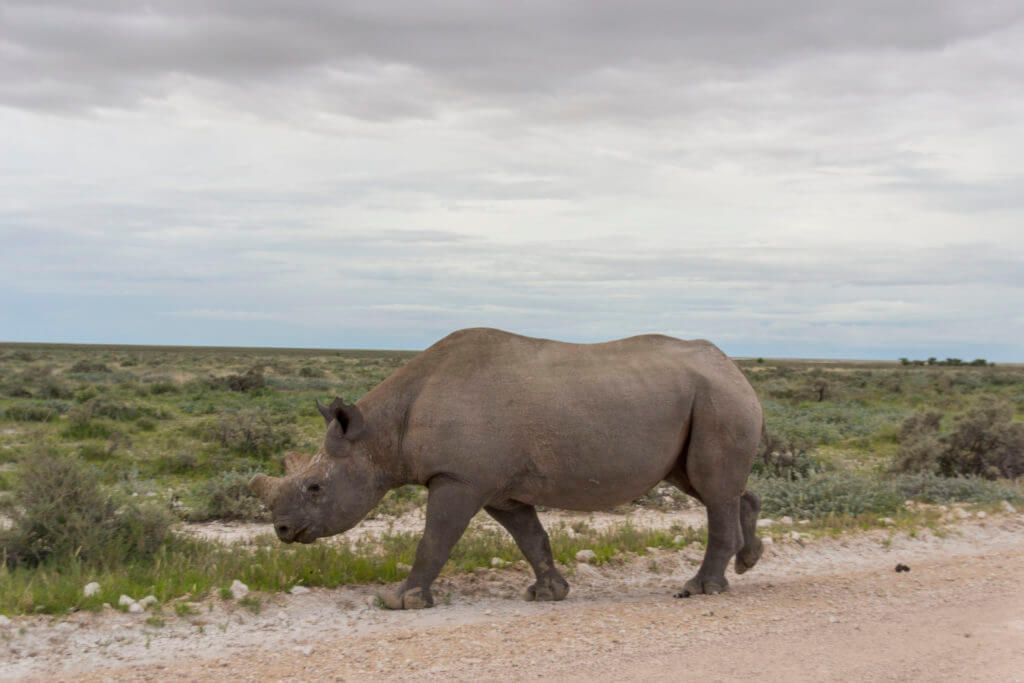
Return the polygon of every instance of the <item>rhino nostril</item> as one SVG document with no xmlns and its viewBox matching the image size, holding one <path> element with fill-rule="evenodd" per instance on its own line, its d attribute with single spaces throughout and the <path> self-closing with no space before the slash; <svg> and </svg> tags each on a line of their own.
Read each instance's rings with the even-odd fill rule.
<svg viewBox="0 0 1024 683">
<path fill-rule="evenodd" d="M 287 533 L 289 529 L 290 528 L 286 525 L 279 525 L 278 524 L 277 529 L 278 534 L 283 535 Z"/>
</svg>

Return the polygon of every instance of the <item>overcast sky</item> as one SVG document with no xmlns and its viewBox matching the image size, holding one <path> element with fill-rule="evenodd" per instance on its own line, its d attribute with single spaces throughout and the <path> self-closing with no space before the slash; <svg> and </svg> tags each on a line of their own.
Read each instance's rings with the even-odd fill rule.
<svg viewBox="0 0 1024 683">
<path fill-rule="evenodd" d="M 652 331 L 711 340 L 733 355 L 884 358 L 940 356 L 1024 362 L 1024 2 L 926 0 L 738 2 L 358 2 L 1 1 L 0 16 L 0 340 L 388 348 L 422 348 L 455 328 L 485 325 L 573 341 L 598 341 Z"/>
</svg>

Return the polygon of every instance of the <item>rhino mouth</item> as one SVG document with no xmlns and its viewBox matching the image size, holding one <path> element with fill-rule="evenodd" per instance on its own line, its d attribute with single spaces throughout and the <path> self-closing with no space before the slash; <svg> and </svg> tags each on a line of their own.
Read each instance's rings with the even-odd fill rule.
<svg viewBox="0 0 1024 683">
<path fill-rule="evenodd" d="M 304 527 L 294 535 L 293 540 L 300 543 L 305 544 L 313 543 L 318 537 L 315 531 L 312 527 Z"/>
</svg>

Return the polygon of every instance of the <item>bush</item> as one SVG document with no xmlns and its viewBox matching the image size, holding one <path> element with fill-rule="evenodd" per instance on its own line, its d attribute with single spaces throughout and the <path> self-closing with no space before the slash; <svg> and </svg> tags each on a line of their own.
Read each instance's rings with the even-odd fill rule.
<svg viewBox="0 0 1024 683">
<path fill-rule="evenodd" d="M 244 455 L 265 457 L 278 452 L 290 445 L 294 439 L 290 426 L 275 424 L 268 412 L 261 410 L 242 410 L 234 412 L 221 412 L 206 431 L 206 438 L 219 444 L 230 451 Z"/>
<path fill-rule="evenodd" d="M 49 452 L 40 452 L 20 463 L 17 482 L 5 506 L 13 524 L 0 535 L 0 558 L 5 566 L 35 565 L 48 559 L 75 560 L 98 566 L 113 566 L 131 557 L 152 555 L 167 539 L 171 518 L 167 511 L 155 507 L 141 506 L 120 499 L 100 487 L 94 472 L 73 458 L 61 457 Z"/>
<path fill-rule="evenodd" d="M 256 365 L 252 367 L 243 374 L 234 374 L 219 378 L 211 378 L 207 380 L 207 385 L 212 388 L 217 389 L 221 389 L 226 388 L 232 391 L 241 392 L 255 391 L 266 387 L 266 380 L 263 371 L 263 366 Z"/>
<path fill-rule="evenodd" d="M 980 476 L 988 479 L 1005 478 L 1011 479 L 1024 475 L 1024 424 L 1013 422 L 1014 410 L 1013 405 L 986 398 L 958 418 L 950 433 L 943 435 L 941 431 L 941 416 L 934 412 L 919 414 L 907 419 L 901 428 L 899 451 L 893 467 L 896 471 L 939 474 L 946 477 L 965 476 Z"/>
<path fill-rule="evenodd" d="M 190 521 L 204 521 L 214 519 L 258 521 L 266 521 L 270 519 L 266 509 L 261 502 L 250 493 L 248 483 L 251 475 L 233 472 L 219 474 L 198 486 L 195 491 L 197 503 L 187 515 Z"/>
<path fill-rule="evenodd" d="M 786 515 L 799 518 L 816 518 L 834 515 L 858 515 L 866 513 L 889 515 L 897 511 L 905 499 L 893 487 L 865 475 L 838 471 L 834 472 L 812 474 L 804 478 L 789 480 L 781 478 L 751 478 L 750 488 L 760 495 L 762 500 L 761 514 L 768 517 Z"/>
<path fill-rule="evenodd" d="M 809 447 L 806 441 L 769 434 L 763 440 L 752 468 L 752 473 L 756 476 L 787 479 L 792 480 L 809 476 L 813 472 L 823 469 L 817 461 L 808 453 Z"/>
<path fill-rule="evenodd" d="M 48 401 L 41 404 L 17 404 L 3 408 L 3 416 L 10 420 L 28 422 L 47 422 L 55 419 L 68 410 L 67 404 L 55 401 Z"/>
<path fill-rule="evenodd" d="M 82 359 L 76 362 L 69 368 L 68 372 L 75 373 L 110 373 L 111 369 L 105 364 L 101 362 L 90 361 Z"/>
<path fill-rule="evenodd" d="M 324 377 L 325 373 L 322 369 L 311 366 L 304 366 L 299 371 L 299 376 L 306 378 L 317 378 Z"/>
</svg>

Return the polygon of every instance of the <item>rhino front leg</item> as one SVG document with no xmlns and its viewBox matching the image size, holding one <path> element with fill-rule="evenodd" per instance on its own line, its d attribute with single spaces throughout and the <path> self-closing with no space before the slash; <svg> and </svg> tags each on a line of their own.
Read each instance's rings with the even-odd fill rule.
<svg viewBox="0 0 1024 683">
<path fill-rule="evenodd" d="M 510 507 L 499 508 L 488 506 L 484 509 L 509 532 L 534 570 L 537 581 L 524 592 L 523 597 L 527 600 L 545 600 L 556 601 L 564 599 L 569 591 L 569 585 L 555 567 L 549 538 L 539 520 L 534 506 L 516 502 Z"/>
<path fill-rule="evenodd" d="M 379 595 L 385 607 L 392 609 L 417 609 L 431 607 L 434 603 L 430 588 L 450 555 L 452 549 L 464 532 L 473 516 L 481 507 L 480 497 L 466 485 L 446 477 L 437 477 L 428 484 L 428 498 L 424 533 L 418 545 L 414 562 L 408 577 L 398 586 L 383 590 Z"/>
<path fill-rule="evenodd" d="M 724 572 L 729 561 L 744 543 L 740 523 L 740 497 L 738 496 L 726 502 L 707 506 L 708 518 L 708 542 L 703 561 L 696 575 L 685 584 L 681 592 L 677 593 L 674 597 L 687 597 L 697 594 L 712 594 L 724 592 L 728 585 Z"/>
</svg>

